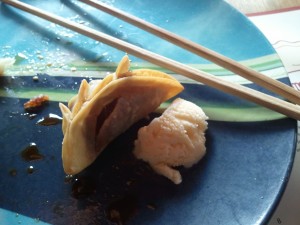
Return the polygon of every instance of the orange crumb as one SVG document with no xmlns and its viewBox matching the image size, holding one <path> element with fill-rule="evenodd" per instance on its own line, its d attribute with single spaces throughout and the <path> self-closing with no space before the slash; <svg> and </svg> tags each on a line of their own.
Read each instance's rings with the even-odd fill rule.
<svg viewBox="0 0 300 225">
<path fill-rule="evenodd" d="M 49 97 L 46 95 L 41 94 L 41 95 L 35 97 L 31 99 L 25 103 L 24 104 L 24 109 L 29 110 L 27 109 L 32 109 L 40 107 L 49 101 Z"/>
</svg>

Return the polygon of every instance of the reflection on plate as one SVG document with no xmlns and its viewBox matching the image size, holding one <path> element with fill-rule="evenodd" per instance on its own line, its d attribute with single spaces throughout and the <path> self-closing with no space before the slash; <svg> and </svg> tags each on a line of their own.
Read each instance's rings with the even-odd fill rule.
<svg viewBox="0 0 300 225">
<path fill-rule="evenodd" d="M 0 143 L 1 148 L 0 169 L 0 217 L 4 224 L 17 224 L 26 221 L 55 224 L 113 224 L 121 221 L 130 224 L 172 224 L 174 220 L 178 224 L 255 224 L 267 221 L 281 195 L 287 181 L 294 155 L 296 122 L 245 101 L 219 92 L 211 88 L 197 84 L 176 75 L 184 84 L 186 89 L 181 96 L 202 106 L 211 118 L 207 135 L 207 145 L 208 153 L 200 163 L 188 170 L 182 169 L 183 183 L 177 187 L 166 179 L 153 173 L 148 166 L 134 158 L 131 153 L 137 129 L 141 126 L 148 123 L 147 119 L 141 121 L 111 143 L 93 165 L 75 177 L 66 177 L 62 169 L 61 154 L 62 133 L 60 124 L 49 126 L 37 125 L 37 121 L 50 113 L 60 115 L 58 101 L 67 101 L 77 90 L 83 76 L 89 79 L 101 78 L 109 71 L 113 71 L 123 53 L 51 23 L 36 18 L 1 4 L 0 9 L 1 29 L 6 35 L 0 41 L 0 57 L 17 57 L 17 63 L 7 71 L 6 75 L 0 78 L 0 100 L 1 130 Z M 168 29 L 242 62 L 275 78 L 286 82 L 286 75 L 283 66 L 272 48 L 258 30 L 242 15 L 220 0 L 185 1 L 179 0 L 175 6 L 172 0 L 147 2 L 120 0 L 108 3 Z M 188 53 L 134 27 L 76 1 L 30 1 L 30 4 L 36 5 L 75 21 L 100 30 L 140 46 L 231 80 L 259 89 L 258 87 L 202 59 Z M 24 113 L 23 105 L 29 98 L 42 93 L 48 94 L 52 101 L 35 115 Z M 25 161 L 21 154 L 33 141 L 43 158 L 33 161 Z M 131 56 L 133 67 L 156 67 Z M 36 82 L 31 77 L 38 73 L 40 79 Z"/>
</svg>

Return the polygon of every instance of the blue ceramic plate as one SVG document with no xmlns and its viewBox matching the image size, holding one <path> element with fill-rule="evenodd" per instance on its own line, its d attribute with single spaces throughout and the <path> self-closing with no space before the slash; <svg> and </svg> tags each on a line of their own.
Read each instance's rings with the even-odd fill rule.
<svg viewBox="0 0 300 225">
<path fill-rule="evenodd" d="M 0 8 L 1 31 L 0 46 L 0 57 L 16 58 L 15 62 L 0 79 L 0 144 L 1 148 L 0 167 L 0 220 L 1 224 L 165 224 L 260 224 L 268 221 L 284 190 L 292 164 L 295 150 L 296 121 L 253 104 L 202 85 L 174 74 L 184 85 L 185 89 L 180 96 L 199 104 L 210 118 L 207 134 L 207 154 L 202 161 L 190 169 L 179 168 L 183 175 L 183 184 L 176 185 L 156 174 L 145 164 L 135 159 L 131 153 L 138 128 L 150 122 L 142 120 L 112 142 L 96 161 L 86 170 L 74 177 L 66 177 L 62 169 L 61 152 L 62 133 L 60 124 L 43 126 L 36 123 L 51 113 L 59 116 L 58 101 L 65 102 L 75 94 L 82 79 L 98 79 L 113 71 L 124 53 L 61 27 L 2 4 Z M 272 47 L 258 30 L 241 14 L 221 0 L 184 1 L 160 0 L 146 1 L 112 0 L 106 2 L 230 57 L 283 82 L 288 82 L 284 68 Z M 142 47 L 232 81 L 266 92 L 261 88 L 223 69 L 134 27 L 77 1 L 32 1 L 25 1 L 74 21 L 94 28 Z M 39 94 L 48 94 L 51 102 L 34 114 L 25 112 L 22 106 L 28 99 Z M 149 68 L 165 70 L 131 56 L 132 68 Z M 31 143 L 35 143 L 39 153 L 35 153 L 36 160 L 28 160 L 24 151 Z M 38 75 L 38 81 L 33 80 L 33 75 Z"/>
</svg>

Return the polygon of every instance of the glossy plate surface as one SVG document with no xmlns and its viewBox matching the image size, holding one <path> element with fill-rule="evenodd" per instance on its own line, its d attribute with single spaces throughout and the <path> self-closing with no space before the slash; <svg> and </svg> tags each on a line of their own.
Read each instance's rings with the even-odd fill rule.
<svg viewBox="0 0 300 225">
<path fill-rule="evenodd" d="M 119 137 L 107 148 L 94 164 L 77 176 L 67 179 L 62 169 L 61 152 L 62 133 L 60 124 L 45 127 L 36 123 L 50 113 L 61 116 L 57 102 L 65 102 L 76 93 L 82 78 L 91 79 L 102 78 L 108 72 L 113 72 L 124 53 L 56 25 L 1 4 L 0 9 L 1 30 L 0 47 L 0 57 L 11 57 L 17 60 L 14 65 L 6 70 L 6 74 L 0 77 L 0 144 L 1 148 L 0 167 L 0 224 L 38 223 L 61 224 L 169 224 L 205 224 L 259 224 L 267 221 L 274 209 L 285 187 L 293 161 L 295 149 L 296 121 L 247 102 L 186 79 L 178 75 L 174 75 L 184 84 L 185 90 L 180 96 L 201 105 L 210 118 L 207 134 L 207 154 L 202 161 L 190 169 L 181 169 L 183 177 L 183 184 L 174 185 L 166 179 L 153 173 L 147 165 L 135 159 L 131 153 L 138 128 L 150 122 L 146 119 L 141 121 Z M 241 14 L 221 0 L 181 1 L 164 0 L 144 1 L 115 0 L 106 2 L 215 50 L 279 80 L 287 82 L 286 74 L 280 60 L 271 46 L 260 32 Z M 77 1 L 32 1 L 24 1 L 127 41 L 230 80 L 264 91 L 264 90 L 204 60 L 108 15 Z M 47 94 L 52 101 L 34 115 L 24 111 L 23 104 L 30 98 L 39 94 Z M 28 161 L 21 154 L 34 141 L 42 157 L 38 160 Z M 131 56 L 133 68 L 150 68 L 164 70 Z M 38 73 L 38 82 L 32 79 Z"/>
</svg>

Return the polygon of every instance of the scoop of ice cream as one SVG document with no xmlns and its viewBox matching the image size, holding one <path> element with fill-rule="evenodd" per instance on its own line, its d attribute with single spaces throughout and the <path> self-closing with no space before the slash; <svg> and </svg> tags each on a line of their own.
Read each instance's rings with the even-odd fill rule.
<svg viewBox="0 0 300 225">
<path fill-rule="evenodd" d="M 173 168 L 174 167 L 179 166 L 190 167 L 199 161 L 204 156 L 206 151 L 205 142 L 205 131 L 207 128 L 207 117 L 200 107 L 191 102 L 178 98 L 166 109 L 166 110 L 160 117 L 153 119 L 149 125 L 141 128 L 138 132 L 138 137 L 135 143 L 135 147 L 133 152 L 137 159 L 141 159 L 149 163 L 156 172 L 170 179 L 176 184 L 181 183 L 182 179 L 179 171 Z"/>
</svg>

